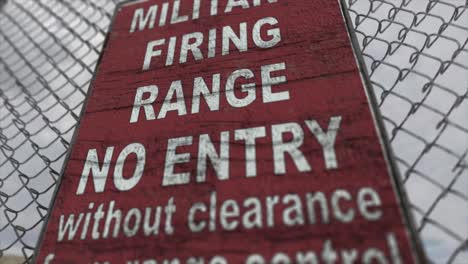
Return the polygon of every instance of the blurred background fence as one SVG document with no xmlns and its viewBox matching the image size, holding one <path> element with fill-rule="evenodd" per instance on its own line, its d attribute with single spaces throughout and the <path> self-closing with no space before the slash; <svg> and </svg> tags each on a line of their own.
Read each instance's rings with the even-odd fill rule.
<svg viewBox="0 0 468 264">
<path fill-rule="evenodd" d="M 427 254 L 433 263 L 468 263 L 468 0 L 347 0 L 347 10 L 353 20 L 354 29 L 357 35 L 386 126 L 411 204 L 412 211 Z M 117 0 L 0 0 L 0 261 L 8 255 L 19 255 L 29 262 L 33 253 L 46 216 L 75 127 L 104 41 Z"/>
</svg>

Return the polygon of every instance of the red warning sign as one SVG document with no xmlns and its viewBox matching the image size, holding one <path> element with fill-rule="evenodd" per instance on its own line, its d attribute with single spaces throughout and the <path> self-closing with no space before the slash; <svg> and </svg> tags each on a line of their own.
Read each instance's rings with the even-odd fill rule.
<svg viewBox="0 0 468 264">
<path fill-rule="evenodd" d="M 418 263 L 417 248 L 396 176 L 373 109 L 372 93 L 362 81 L 342 12 L 338 1 L 322 0 L 183 0 L 160 1 L 142 0 L 119 5 L 105 45 L 74 142 L 36 259 L 37 263 L 125 263 L 129 264 L 182 263 Z"/>
</svg>

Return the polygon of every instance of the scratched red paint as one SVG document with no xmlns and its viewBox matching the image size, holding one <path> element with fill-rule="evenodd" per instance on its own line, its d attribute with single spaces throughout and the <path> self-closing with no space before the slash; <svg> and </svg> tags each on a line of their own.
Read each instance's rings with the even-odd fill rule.
<svg viewBox="0 0 468 264">
<path fill-rule="evenodd" d="M 226 14 L 227 0 L 218 2 L 218 15 L 210 16 L 211 3 L 202 0 L 199 18 L 160 27 L 158 15 L 153 29 L 131 30 L 135 10 L 142 8 L 146 12 L 156 4 L 161 11 L 163 1 L 140 1 L 119 6 L 100 60 L 84 112 L 37 258 L 37 263 L 162 263 L 165 259 L 187 263 L 416 263 L 412 241 L 384 153 L 357 66 L 338 1 L 312 0 L 247 1 L 249 8 L 235 7 Z M 142 108 L 137 122 L 129 123 L 137 88 L 156 84 L 159 89 L 157 100 L 151 105 L 157 117 L 170 86 L 175 80 L 181 80 L 186 113 L 179 115 L 177 111 L 168 111 L 166 117 L 148 121 Z M 146 149 L 144 171 L 138 182 L 127 191 L 119 190 L 113 180 L 118 155 L 127 145 L 137 142 Z M 228 178 L 219 179 L 209 159 L 206 181 L 196 181 L 200 135 L 207 134 L 219 155 L 222 133 L 228 136 Z M 82 194 L 77 191 L 84 166 L 90 150 L 96 149 L 101 168 L 108 147 L 115 147 L 103 193 L 95 191 L 91 172 Z M 189 173 L 189 183 L 163 186 L 164 173 L 168 160 L 168 140 L 191 136 L 192 143 L 177 148 L 177 154 L 187 153 L 191 156 L 187 162 L 174 165 L 174 173 Z M 214 74 L 220 74 L 219 109 L 212 111 L 202 98 L 198 114 L 192 110 L 193 81 L 202 76 L 211 90 Z M 233 107 L 227 98 L 226 83 L 231 73 L 240 69 L 250 69 L 255 78 L 238 80 L 235 87 L 237 98 L 245 99 L 248 93 L 239 91 L 240 85 L 255 82 L 255 99 L 243 107 Z M 272 85 L 272 92 L 287 94 L 287 99 L 265 103 L 261 72 L 262 66 L 283 63 L 285 68 L 272 72 L 271 77 L 285 76 L 288 82 Z M 332 119 L 340 120 L 333 148 L 337 160 L 329 159 L 328 167 L 323 154 L 324 148 L 307 124 L 316 121 L 325 134 Z M 247 26 L 248 48 L 241 53 L 231 42 L 229 54 L 221 56 L 222 28 L 230 25 L 235 32 L 244 21 Z M 200 47 L 203 59 L 197 60 L 189 53 L 187 63 L 180 63 L 181 35 L 199 31 L 206 37 Z M 264 27 L 259 35 L 265 40 L 272 40 L 266 30 L 276 28 L 281 31 L 281 40 L 272 47 L 260 49 L 254 42 L 251 30 L 260 19 L 274 17 L 278 23 Z M 252 163 L 246 164 L 246 143 L 234 138 L 239 129 L 260 128 L 265 134 L 255 140 L 255 171 L 248 178 L 246 170 L 253 170 Z M 273 146 L 286 146 L 293 138 L 292 133 L 284 133 L 280 142 L 273 142 L 273 132 L 284 124 L 297 124 L 302 136 L 296 152 L 281 152 Z M 148 42 L 165 38 L 161 56 L 153 56 L 148 70 L 142 69 Z M 165 66 L 168 38 L 178 36 L 173 65 Z M 208 31 L 217 28 L 216 55 L 208 59 Z M 145 210 L 150 210 L 150 224 L 154 224 L 158 205 L 160 209 L 160 226 L 145 234 Z M 126 159 L 123 174 L 126 179 L 132 178 L 137 160 L 133 154 Z M 121 214 L 120 223 L 109 221 L 107 236 L 105 230 L 111 202 Z M 179 14 L 193 14 L 193 1 L 183 1 Z M 310 209 L 308 197 L 322 197 L 325 204 L 318 202 Z M 75 235 L 64 224 L 72 219 L 77 228 Z M 99 223 L 97 212 L 100 206 L 104 214 Z M 169 14 L 175 1 L 169 1 Z M 285 173 L 281 173 L 283 159 Z M 284 155 L 275 157 L 275 151 Z"/>
</svg>

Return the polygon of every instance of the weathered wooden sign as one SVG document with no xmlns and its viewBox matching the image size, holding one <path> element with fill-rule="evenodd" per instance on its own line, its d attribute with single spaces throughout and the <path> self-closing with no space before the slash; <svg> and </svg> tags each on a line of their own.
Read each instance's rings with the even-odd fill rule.
<svg viewBox="0 0 468 264">
<path fill-rule="evenodd" d="M 119 4 L 92 86 L 37 257 L 37 263 L 126 263 L 130 264 L 179 263 L 311 263 L 418 263 L 418 252 L 401 192 L 378 121 L 375 116 L 371 91 L 363 85 L 339 2 L 328 0 L 184 0 L 156 1 L 144 0 Z"/>
</svg>

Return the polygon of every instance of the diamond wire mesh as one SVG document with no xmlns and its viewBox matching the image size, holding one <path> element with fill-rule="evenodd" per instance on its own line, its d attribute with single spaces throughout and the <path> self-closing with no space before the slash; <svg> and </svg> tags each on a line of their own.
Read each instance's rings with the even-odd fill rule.
<svg viewBox="0 0 468 264">
<path fill-rule="evenodd" d="M 431 263 L 468 263 L 468 43 L 468 0 L 347 0 L 347 10 L 351 17 L 383 116 L 410 201 L 417 228 Z M 8 1 L 0 0 L 0 90 L 0 257 L 10 254 L 17 254 L 30 261 L 49 206 L 79 115 L 117 0 L 91 0 L 75 1 L 53 0 L 24 0 Z"/>
</svg>

